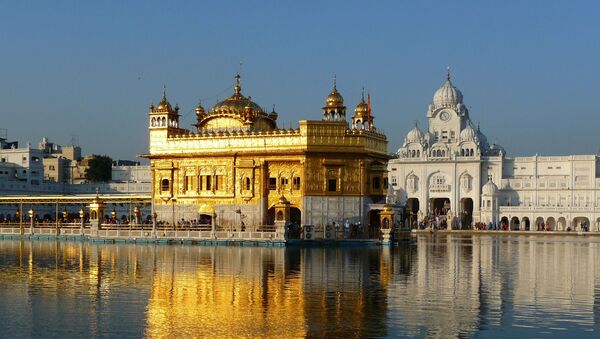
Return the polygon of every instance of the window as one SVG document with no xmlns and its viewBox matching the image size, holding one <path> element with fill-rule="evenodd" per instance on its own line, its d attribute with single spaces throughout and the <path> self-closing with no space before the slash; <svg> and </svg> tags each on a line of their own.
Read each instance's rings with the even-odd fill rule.
<svg viewBox="0 0 600 339">
<path fill-rule="evenodd" d="M 433 183 L 437 185 L 444 185 L 445 183 L 445 177 L 441 175 L 440 175 L 433 177 Z"/>
<path fill-rule="evenodd" d="M 169 181 L 168 179 L 167 179 L 162 179 L 161 184 L 161 191 L 169 191 L 169 186 L 170 188 Z"/>
<path fill-rule="evenodd" d="M 287 186 L 289 182 L 288 178 L 280 178 L 280 187 L 283 189 L 287 188 Z"/>
<path fill-rule="evenodd" d="M 55 166 L 54 165 L 50 165 L 49 168 L 49 170 L 54 171 L 55 170 Z"/>
<path fill-rule="evenodd" d="M 189 191 L 193 190 L 193 176 L 185 176 L 184 179 L 184 189 L 187 191 Z"/>
<path fill-rule="evenodd" d="M 375 189 L 376 190 L 381 188 L 381 178 L 379 177 L 374 177 L 373 180 L 373 189 Z"/>
<path fill-rule="evenodd" d="M 216 175 L 214 181 L 214 190 L 219 191 L 219 190 L 223 190 L 223 176 L 221 175 Z"/>
<path fill-rule="evenodd" d="M 245 178 L 244 182 L 245 190 L 250 190 L 251 188 L 251 182 L 250 178 Z"/>
<path fill-rule="evenodd" d="M 269 182 L 268 189 L 271 190 L 276 190 L 277 186 L 276 188 L 277 182 L 277 178 L 275 178 L 271 177 L 270 179 L 269 177 Z"/>
<path fill-rule="evenodd" d="M 211 176 L 209 175 L 203 175 L 199 177 L 199 189 L 202 190 L 211 190 Z"/>
<path fill-rule="evenodd" d="M 300 177 L 294 177 L 293 180 L 293 189 L 295 190 L 299 190 L 300 188 Z"/>
<path fill-rule="evenodd" d="M 337 190 L 337 180 L 335 179 L 328 179 L 327 184 L 327 190 L 330 192 L 336 192 Z"/>
</svg>

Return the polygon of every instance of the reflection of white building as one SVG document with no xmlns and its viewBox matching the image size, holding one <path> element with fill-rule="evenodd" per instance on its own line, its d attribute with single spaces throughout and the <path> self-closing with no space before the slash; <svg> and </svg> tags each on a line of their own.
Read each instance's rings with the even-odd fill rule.
<svg viewBox="0 0 600 339">
<path fill-rule="evenodd" d="M 470 121 L 470 113 L 464 104 L 462 93 L 452 84 L 449 72 L 446 82 L 436 91 L 427 111 L 428 127 L 423 131 L 417 126 L 409 132 L 397 153 L 397 157 L 388 163 L 389 179 L 398 202 L 407 206 L 407 218 L 413 223 L 421 216 L 438 213 L 443 215 L 448 209 L 456 217 L 454 227 L 465 227 L 475 222 L 510 224 L 511 229 L 534 230 L 540 225 L 555 230 L 579 230 L 587 224 L 594 231 L 600 231 L 600 159 L 595 155 L 506 157 L 504 149 L 498 145 L 488 143 L 486 136 Z"/>
</svg>

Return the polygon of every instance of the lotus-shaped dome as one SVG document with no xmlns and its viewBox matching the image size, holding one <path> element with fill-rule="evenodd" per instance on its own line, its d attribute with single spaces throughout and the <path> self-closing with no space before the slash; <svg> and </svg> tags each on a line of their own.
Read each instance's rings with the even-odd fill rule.
<svg viewBox="0 0 600 339">
<path fill-rule="evenodd" d="M 416 142 L 420 142 L 422 140 L 423 134 L 418 127 L 419 126 L 416 126 L 407 134 L 406 139 L 406 143 Z"/>
<path fill-rule="evenodd" d="M 498 193 L 498 188 L 496 184 L 490 179 L 482 188 L 482 195 L 486 195 L 490 196 L 497 195 Z"/>
<path fill-rule="evenodd" d="M 473 128 L 470 123 L 461 131 L 460 136 L 461 141 L 476 141 L 477 139 L 477 133 Z"/>
<path fill-rule="evenodd" d="M 246 112 L 249 107 L 253 113 L 264 113 L 263 109 L 259 105 L 252 101 L 250 97 L 246 97 L 241 94 L 240 78 L 239 74 L 235 76 L 236 82 L 234 89 L 234 94 L 230 97 L 216 104 L 211 110 L 212 113 L 225 113 L 242 114 Z"/>
<path fill-rule="evenodd" d="M 454 86 L 451 81 L 449 69 L 448 71 L 447 78 L 444 84 L 435 92 L 433 100 L 434 105 L 437 107 L 456 106 L 454 105 L 462 104 L 463 96 L 459 89 Z"/>
</svg>

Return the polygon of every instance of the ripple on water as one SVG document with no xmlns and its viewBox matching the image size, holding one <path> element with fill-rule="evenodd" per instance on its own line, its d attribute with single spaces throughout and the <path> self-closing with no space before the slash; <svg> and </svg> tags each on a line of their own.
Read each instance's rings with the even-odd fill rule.
<svg viewBox="0 0 600 339">
<path fill-rule="evenodd" d="M 387 248 L 270 248 L 86 244 L 77 242 L 0 241 L 0 331 L 6 337 L 34 336 L 195 337 L 217 336 L 272 337 L 419 337 L 560 337 L 567 333 L 576 337 L 593 337 L 600 329 L 600 242 L 570 237 L 500 237 L 486 236 L 419 236 L 414 244 Z"/>
</svg>

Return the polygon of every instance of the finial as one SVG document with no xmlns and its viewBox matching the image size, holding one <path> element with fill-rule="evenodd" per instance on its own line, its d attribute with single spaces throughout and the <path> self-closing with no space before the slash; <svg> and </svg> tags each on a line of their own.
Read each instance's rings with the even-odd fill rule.
<svg viewBox="0 0 600 339">
<path fill-rule="evenodd" d="M 337 90 L 336 85 L 336 74 L 334 74 L 333 77 L 333 89 L 334 91 Z"/>
<path fill-rule="evenodd" d="M 363 85 L 362 90 L 361 97 L 361 101 L 364 102 L 364 97 L 365 89 Z"/>
<path fill-rule="evenodd" d="M 235 77 L 235 83 L 234 90 L 236 95 L 240 95 L 241 92 L 240 79 L 241 78 L 239 73 L 237 73 Z"/>
<path fill-rule="evenodd" d="M 167 100 L 166 95 L 166 84 L 164 84 L 163 87 L 163 101 L 166 101 Z"/>
<path fill-rule="evenodd" d="M 415 128 L 419 129 L 418 128 L 418 120 L 415 120 Z"/>
<path fill-rule="evenodd" d="M 477 131 L 480 132 L 480 124 L 478 121 L 477 126 Z"/>
<path fill-rule="evenodd" d="M 447 66 L 447 80 L 450 81 L 451 79 L 451 77 L 450 66 Z"/>
<path fill-rule="evenodd" d="M 275 104 L 273 104 L 272 107 L 272 112 L 275 112 Z"/>
</svg>

